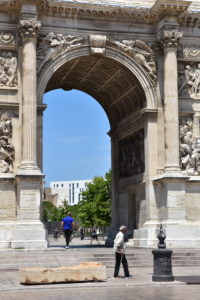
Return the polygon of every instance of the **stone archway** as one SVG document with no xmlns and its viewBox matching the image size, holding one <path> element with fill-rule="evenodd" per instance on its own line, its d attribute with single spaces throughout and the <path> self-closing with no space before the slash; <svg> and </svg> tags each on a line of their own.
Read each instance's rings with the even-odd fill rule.
<svg viewBox="0 0 200 300">
<path fill-rule="evenodd" d="M 121 223 L 127 224 L 131 236 L 134 228 L 132 224 L 136 224 L 136 222 L 130 212 L 136 205 L 133 201 L 137 202 L 137 208 L 141 205 L 144 195 L 148 198 L 148 203 L 156 201 L 149 192 L 150 181 L 145 182 L 144 178 L 149 178 L 156 173 L 156 147 L 157 133 L 156 118 L 157 99 L 152 79 L 143 67 L 136 62 L 132 57 L 113 47 L 105 47 L 103 54 L 91 53 L 91 45 L 81 46 L 77 47 L 79 48 L 53 53 L 53 60 L 49 59 L 41 68 L 38 79 L 38 104 L 41 106 L 44 92 L 59 88 L 63 88 L 64 90 L 77 89 L 85 92 L 91 95 L 102 105 L 109 119 L 111 128 L 110 132 L 112 147 L 113 192 L 112 211 L 112 222 L 113 228 L 117 228 Z M 141 209 L 137 209 L 137 214 L 135 213 L 137 220 L 137 224 L 143 224 L 147 220 L 142 217 Z M 154 140 L 154 147 L 149 149 L 150 139 Z M 42 145 L 38 145 L 40 158 L 42 155 Z M 128 151 L 126 159 L 123 155 L 124 151 Z M 149 157 L 153 158 L 153 164 Z M 129 168 L 124 165 L 130 164 Z M 38 126 L 41 128 L 41 121 Z M 42 140 L 39 136 L 38 140 Z M 136 155 L 136 158 L 131 155 Z"/>
<path fill-rule="evenodd" d="M 200 169 L 199 143 L 200 137 L 200 91 L 199 74 L 200 46 L 198 42 L 198 28 L 200 20 L 198 14 L 199 4 L 195 1 L 170 1 L 167 5 L 165 0 L 153 1 L 151 9 L 144 0 L 133 1 L 125 7 L 120 0 L 116 0 L 114 5 L 108 1 L 103 5 L 97 2 L 81 3 L 75 1 L 37 0 L 9 1 L 0 1 L 0 194 L 0 247 L 7 248 L 23 247 L 28 248 L 46 247 L 45 231 L 41 222 L 41 206 L 44 176 L 41 171 L 42 161 L 42 143 L 38 142 L 42 137 L 42 112 L 45 107 L 42 102 L 44 92 L 57 87 L 59 81 L 61 88 L 69 89 L 75 87 L 81 89 L 94 96 L 105 109 L 111 124 L 110 136 L 112 141 L 113 191 L 112 221 L 114 227 L 126 222 L 130 228 L 135 227 L 133 245 L 141 247 L 154 247 L 157 243 L 157 232 L 161 222 L 166 230 L 168 246 L 173 247 L 200 247 L 200 205 L 198 200 L 200 195 L 199 181 Z M 129 220 L 134 215 L 137 220 Z M 77 84 L 77 75 L 80 79 Z M 62 71 L 63 77 L 59 78 Z"/>
</svg>

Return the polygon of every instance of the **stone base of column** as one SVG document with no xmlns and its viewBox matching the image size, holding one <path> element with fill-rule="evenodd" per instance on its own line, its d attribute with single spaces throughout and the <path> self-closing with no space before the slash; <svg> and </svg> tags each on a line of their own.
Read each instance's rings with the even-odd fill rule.
<svg viewBox="0 0 200 300">
<path fill-rule="evenodd" d="M 24 175 L 22 176 L 31 175 L 42 175 L 41 171 L 35 163 L 36 162 L 22 162 L 20 166 L 17 171 L 17 175 Z"/>
<path fill-rule="evenodd" d="M 47 240 L 47 234 L 42 223 L 39 221 L 26 222 L 12 221 L 5 222 L 1 221 L 0 224 L 0 249 L 10 248 L 13 249 L 42 249 L 47 248 L 48 245 Z"/>
<path fill-rule="evenodd" d="M 167 247 L 172 248 L 170 249 L 177 248 L 200 248 L 200 221 L 193 222 L 184 220 L 178 222 L 170 220 L 171 221 L 162 221 L 163 229 L 166 235 L 166 240 L 165 240 Z M 157 236 L 159 232 L 161 221 L 153 222 L 149 222 L 151 221 L 145 223 L 143 227 L 137 230 L 134 230 L 134 238 L 128 242 L 129 246 L 145 248 L 157 248 L 158 241 Z"/>
<path fill-rule="evenodd" d="M 41 208 L 43 188 L 43 176 L 42 174 L 38 175 L 30 174 L 32 175 L 24 175 L 26 174 L 20 175 L 19 174 L 16 176 L 17 196 L 17 220 L 19 221 L 23 221 L 27 220 L 32 221 L 36 221 L 41 220 Z"/>
<path fill-rule="evenodd" d="M 0 221 L 7 220 L 16 220 L 16 201 L 15 182 L 15 178 L 14 174 L 8 173 L 6 174 L 0 174 Z"/>
</svg>

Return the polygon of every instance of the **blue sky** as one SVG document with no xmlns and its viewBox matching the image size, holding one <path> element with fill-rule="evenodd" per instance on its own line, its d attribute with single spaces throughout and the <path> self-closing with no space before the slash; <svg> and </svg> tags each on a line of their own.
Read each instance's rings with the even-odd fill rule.
<svg viewBox="0 0 200 300">
<path fill-rule="evenodd" d="M 95 99 L 84 93 L 76 90 L 68 91 L 56 90 L 45 94 L 44 101 L 48 106 L 44 113 L 43 152 L 43 171 L 46 176 L 45 180 L 47 187 L 50 181 L 72 180 L 87 179 L 91 179 L 95 176 L 103 176 L 110 168 L 111 163 L 110 146 L 110 137 L 106 134 L 110 129 L 109 121 L 103 109 Z"/>
</svg>

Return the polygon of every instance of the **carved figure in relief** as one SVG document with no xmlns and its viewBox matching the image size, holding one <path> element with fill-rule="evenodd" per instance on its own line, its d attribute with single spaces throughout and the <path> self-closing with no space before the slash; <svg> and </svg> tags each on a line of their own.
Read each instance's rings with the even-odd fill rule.
<svg viewBox="0 0 200 300">
<path fill-rule="evenodd" d="M 182 96 L 189 96 L 194 99 L 200 99 L 200 62 L 195 70 L 194 66 L 193 69 L 190 65 L 186 65 L 185 70 L 183 71 L 179 69 L 179 80 L 180 78 L 179 87 L 179 95 Z"/>
<path fill-rule="evenodd" d="M 17 58 L 14 56 L 13 56 L 12 52 L 2 52 L 4 53 L 0 53 L 0 87 L 6 87 L 4 86 L 11 87 L 16 87 L 17 83 Z"/>
<path fill-rule="evenodd" d="M 2 113 L 0 117 L 0 173 L 6 173 L 10 171 L 12 171 L 12 167 L 14 158 L 14 147 L 12 146 L 10 141 L 12 133 L 12 128 L 11 119 L 8 113 Z"/>
<path fill-rule="evenodd" d="M 144 172 L 145 167 L 144 164 L 144 135 L 143 131 L 140 131 L 129 137 L 119 142 L 119 172 L 121 177 L 128 177 L 136 175 L 140 173 Z"/>
<path fill-rule="evenodd" d="M 188 170 L 188 174 L 191 175 L 199 175 L 200 173 L 200 138 L 197 138 L 195 142 L 195 147 L 191 156 L 190 163 L 190 169 Z"/>
<path fill-rule="evenodd" d="M 192 125 L 192 121 L 186 121 L 186 123 L 181 125 L 180 126 L 180 147 L 181 161 L 181 165 L 182 169 L 187 171 L 189 167 L 191 154 L 193 149 L 193 142 Z"/>
<path fill-rule="evenodd" d="M 197 97 L 197 93 L 198 94 L 200 87 L 200 64 L 198 64 L 198 66 L 195 72 L 192 80 L 194 81 L 193 87 L 194 93 Z"/>
<path fill-rule="evenodd" d="M 196 175 L 200 175 L 200 137 L 194 138 L 193 135 L 193 122 L 190 120 L 184 121 L 186 120 L 182 120 L 182 124 L 180 126 L 180 149 L 181 169 L 191 176 Z"/>
<path fill-rule="evenodd" d="M 142 41 L 138 40 L 125 40 L 121 41 L 109 40 L 110 43 L 115 45 L 124 51 L 128 53 L 135 59 L 137 63 L 144 67 L 149 74 L 151 78 L 155 81 L 157 77 L 156 74 L 156 66 L 154 61 L 153 60 L 153 52 L 151 48 Z"/>
<path fill-rule="evenodd" d="M 52 32 L 50 32 L 43 40 L 39 45 L 37 52 L 37 55 L 39 59 L 40 67 L 47 61 L 52 57 L 52 55 L 56 53 L 62 49 L 69 50 L 80 46 L 84 41 L 85 37 L 80 37 L 69 35 L 60 34 L 56 34 Z"/>
<path fill-rule="evenodd" d="M 187 88 L 187 86 L 191 88 L 191 90 L 192 92 L 194 88 L 193 87 L 194 82 L 193 81 L 194 73 L 189 65 L 188 65 L 184 68 L 186 69 L 182 72 L 185 76 L 185 81 L 184 79 L 179 89 L 179 93 L 181 93 L 186 86 Z M 179 73 L 181 73 L 180 71 Z"/>
</svg>

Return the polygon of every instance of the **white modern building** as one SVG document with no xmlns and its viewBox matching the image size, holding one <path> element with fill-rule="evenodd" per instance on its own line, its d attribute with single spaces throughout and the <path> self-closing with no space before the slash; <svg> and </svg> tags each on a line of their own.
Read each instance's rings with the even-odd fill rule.
<svg viewBox="0 0 200 300">
<path fill-rule="evenodd" d="M 92 182 L 92 180 L 76 180 L 72 181 L 56 181 L 50 182 L 50 186 L 52 193 L 53 194 L 57 194 L 57 206 L 58 206 L 62 205 L 65 200 L 67 201 L 69 205 L 74 205 L 81 201 L 82 199 L 82 192 L 85 191 L 86 188 L 88 183 Z"/>
</svg>

